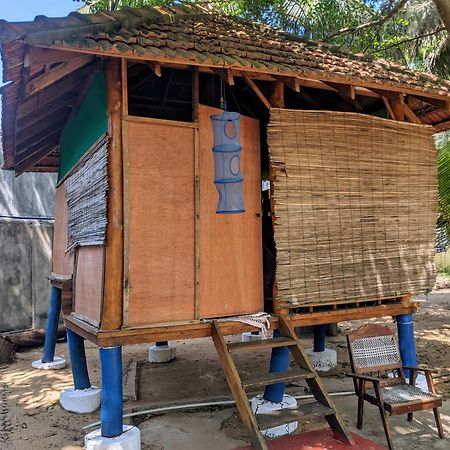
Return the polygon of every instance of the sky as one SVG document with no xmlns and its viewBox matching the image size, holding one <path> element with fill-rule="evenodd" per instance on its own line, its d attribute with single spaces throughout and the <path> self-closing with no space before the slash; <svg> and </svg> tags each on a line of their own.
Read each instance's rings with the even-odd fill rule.
<svg viewBox="0 0 450 450">
<path fill-rule="evenodd" d="M 45 15 L 49 17 L 62 17 L 67 15 L 82 5 L 82 3 L 75 2 L 72 0 L 0 0 L 0 19 L 2 19 L 13 22 L 22 21 L 32 21 L 38 15 Z M 0 60 L 0 72 L 1 76 L 0 81 L 0 87 L 3 83 L 3 75 L 2 64 Z M 1 105 L 0 107 L 0 117 L 1 115 Z"/>
<path fill-rule="evenodd" d="M 83 4 L 75 2 L 71 0 L 0 0 L 0 19 L 4 19 L 8 21 L 31 21 L 38 15 L 45 15 L 51 17 L 61 17 L 67 15 L 78 7 Z"/>
</svg>

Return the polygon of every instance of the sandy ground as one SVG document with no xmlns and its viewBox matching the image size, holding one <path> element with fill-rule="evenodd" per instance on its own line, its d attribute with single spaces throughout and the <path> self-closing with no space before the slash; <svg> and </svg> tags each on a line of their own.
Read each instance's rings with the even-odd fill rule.
<svg viewBox="0 0 450 450">
<path fill-rule="evenodd" d="M 78 415 L 63 411 L 58 402 L 60 390 L 73 385 L 70 368 L 59 371 L 37 371 L 30 368 L 31 362 L 41 356 L 41 348 L 16 354 L 16 359 L 11 365 L 0 367 L 0 450 L 57 448 L 69 450 L 82 448 L 84 434 L 93 429 L 82 428 L 99 420 L 99 412 L 87 415 Z M 147 362 L 148 345 L 131 346 L 124 348 L 124 371 L 132 361 L 138 361 L 138 385 L 139 399 L 135 401 L 127 400 L 124 404 L 125 412 L 148 409 L 153 406 L 170 402 L 202 401 L 208 399 L 229 398 L 230 394 L 210 338 L 177 342 L 177 360 L 166 365 L 152 365 Z M 199 411 L 192 410 L 167 414 L 137 416 L 132 421 L 141 429 L 143 449 L 160 450 L 194 449 L 199 450 L 235 448 L 249 441 L 233 406 Z M 443 289 L 424 297 L 420 312 L 414 317 L 418 359 L 421 364 L 441 369 L 436 379 L 439 391 L 445 395 L 450 395 L 450 289 Z M 450 449 L 450 439 L 440 440 L 435 433 L 432 413 L 426 412 L 416 415 L 415 421 L 409 425 L 404 417 L 391 418 L 396 449 Z M 359 326 L 362 322 L 341 323 L 339 336 L 328 338 L 328 346 L 338 351 L 339 367 L 324 380 L 330 392 L 342 392 L 351 390 L 352 384 L 342 373 L 349 368 L 344 333 Z M 258 369 L 267 370 L 270 353 L 263 351 L 239 356 L 235 359 L 242 374 L 253 373 Z M 363 435 L 385 445 L 384 435 L 376 408 L 368 406 Z M 352 396 L 335 397 L 336 404 L 352 429 L 356 415 L 356 397 Z M 87 353 L 92 384 L 100 384 L 100 374 L 97 348 L 87 342 Z M 287 390 L 291 395 L 304 395 L 308 392 L 306 386 L 300 383 L 288 385 Z M 442 413 L 446 431 L 450 437 L 450 402 L 445 402 Z M 55 354 L 69 357 L 66 343 L 59 343 Z M 305 347 L 311 346 L 311 335 L 301 335 Z M 324 427 L 322 423 L 310 422 L 304 429 Z M 393 320 L 387 318 L 380 321 L 394 326 Z"/>
</svg>

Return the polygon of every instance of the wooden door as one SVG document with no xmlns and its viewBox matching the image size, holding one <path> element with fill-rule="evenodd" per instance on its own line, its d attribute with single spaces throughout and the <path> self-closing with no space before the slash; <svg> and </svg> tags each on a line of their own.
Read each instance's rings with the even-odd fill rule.
<svg viewBox="0 0 450 450">
<path fill-rule="evenodd" d="M 187 126 L 128 118 L 125 124 L 125 135 L 127 157 L 126 174 L 125 247 L 125 306 L 124 315 L 125 323 L 129 325 L 151 324 L 194 319 L 194 183 L 194 128 Z"/>
<path fill-rule="evenodd" d="M 199 155 L 200 192 L 199 205 L 200 218 L 199 229 L 199 256 L 200 260 L 199 275 L 199 317 L 204 318 L 236 315 L 263 311 L 262 229 L 261 216 L 261 182 L 259 121 L 246 117 L 241 117 L 240 140 L 242 146 L 241 165 L 244 181 L 243 185 L 245 212 L 238 214 L 216 214 L 218 194 L 214 184 L 213 135 L 210 116 L 222 112 L 221 110 L 201 105 L 199 111 L 199 138 L 200 142 Z"/>
</svg>

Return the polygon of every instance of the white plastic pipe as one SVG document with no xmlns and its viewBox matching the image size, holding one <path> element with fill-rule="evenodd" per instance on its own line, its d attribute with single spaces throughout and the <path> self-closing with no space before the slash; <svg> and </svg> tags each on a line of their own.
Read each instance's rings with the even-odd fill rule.
<svg viewBox="0 0 450 450">
<path fill-rule="evenodd" d="M 153 414 L 165 412 L 196 408 L 200 408 L 209 406 L 213 406 L 234 405 L 236 401 L 232 400 L 220 400 L 216 401 L 206 402 L 201 402 L 189 404 L 177 405 L 156 408 L 135 412 L 130 413 L 123 415 L 123 419 L 136 416 L 148 414 Z M 354 391 L 345 391 L 343 392 L 337 392 L 328 394 L 331 396 L 341 396 L 354 395 Z M 298 396 L 292 396 L 296 399 L 311 399 L 315 397 L 312 395 L 302 395 Z M 100 422 L 96 422 L 85 426 L 82 428 L 84 429 L 92 428 L 100 425 Z"/>
</svg>

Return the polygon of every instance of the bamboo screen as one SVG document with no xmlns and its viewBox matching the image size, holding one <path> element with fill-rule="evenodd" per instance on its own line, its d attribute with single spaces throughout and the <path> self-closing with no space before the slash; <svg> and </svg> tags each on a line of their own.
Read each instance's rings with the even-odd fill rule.
<svg viewBox="0 0 450 450">
<path fill-rule="evenodd" d="M 437 189 L 437 168 L 431 127 L 387 120 L 376 117 L 350 113 L 272 109 L 268 131 L 275 217 L 274 234 L 277 251 L 276 278 L 280 307 L 294 307 L 316 304 L 333 304 L 396 297 L 403 294 L 423 292 L 432 287 L 435 277 L 433 263 L 435 248 Z"/>
</svg>

